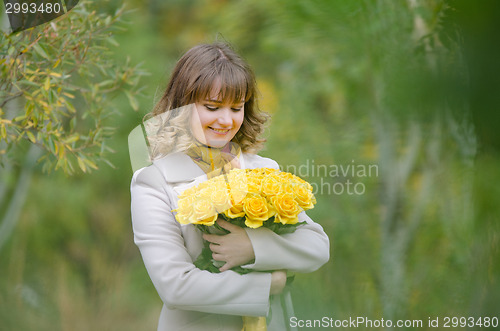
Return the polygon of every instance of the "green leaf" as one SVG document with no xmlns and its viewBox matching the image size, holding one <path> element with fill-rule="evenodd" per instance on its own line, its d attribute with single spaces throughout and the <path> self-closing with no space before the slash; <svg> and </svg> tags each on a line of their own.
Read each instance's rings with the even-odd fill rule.
<svg viewBox="0 0 500 331">
<path fill-rule="evenodd" d="M 24 120 L 26 117 L 26 115 L 22 115 L 15 117 L 13 120 L 13 122 L 16 122 Z"/>
<path fill-rule="evenodd" d="M 0 129 L 0 138 L 5 139 L 7 138 L 7 132 L 6 127 L 2 122 L 2 125 Z"/>
<path fill-rule="evenodd" d="M 136 99 L 129 91 L 125 91 L 126 94 L 129 100 L 129 102 L 134 111 L 138 111 L 139 109 L 139 105 Z"/>
<path fill-rule="evenodd" d="M 306 223 L 305 220 L 304 222 L 300 222 L 295 224 L 288 224 L 284 225 L 280 223 L 275 223 L 276 226 L 274 230 L 273 231 L 277 234 L 281 235 L 284 234 L 291 233 L 295 232 L 297 227 Z"/>
<path fill-rule="evenodd" d="M 29 139 L 32 143 L 36 143 L 36 139 L 34 135 L 31 131 L 26 131 L 26 133 Z"/>
<path fill-rule="evenodd" d="M 118 47 L 119 45 L 119 43 L 112 37 L 108 37 L 106 40 L 111 44 L 114 46 Z"/>
<path fill-rule="evenodd" d="M 97 85 L 102 88 L 104 87 L 113 86 L 114 82 L 114 80 L 107 80 L 105 81 L 104 81 L 98 84 Z"/>
<path fill-rule="evenodd" d="M 53 138 L 49 136 L 48 141 L 48 145 L 51 152 L 52 153 L 54 154 L 55 152 L 55 147 L 54 143 L 52 139 Z"/>
<path fill-rule="evenodd" d="M 84 159 L 85 164 L 89 166 L 89 167 L 94 169 L 97 170 L 98 168 L 98 166 L 92 161 L 88 159 Z"/>
<path fill-rule="evenodd" d="M 117 167 L 108 160 L 106 159 L 101 160 L 104 162 L 113 169 L 117 169 L 115 168 Z"/>
<path fill-rule="evenodd" d="M 81 158 L 77 156 L 77 161 L 80 168 L 84 173 L 87 171 L 87 168 L 84 162 Z"/>
<path fill-rule="evenodd" d="M 74 113 L 76 113 L 76 110 L 72 103 L 67 99 L 65 99 L 66 108 L 67 108 L 69 112 Z"/>
<path fill-rule="evenodd" d="M 66 144 L 70 144 L 79 140 L 80 138 L 78 134 L 75 134 L 65 139 L 64 141 Z"/>
<path fill-rule="evenodd" d="M 37 43 L 35 44 L 34 44 L 33 48 L 35 51 L 37 53 L 44 58 L 48 60 L 50 60 L 49 56 L 47 54 L 44 49 L 40 46 L 41 45 Z"/>
<path fill-rule="evenodd" d="M 39 88 L 40 86 L 41 85 L 28 80 L 22 80 L 18 83 L 31 86 Z"/>
<path fill-rule="evenodd" d="M 198 257 L 194 262 L 194 265 L 201 270 L 207 270 L 213 273 L 220 273 L 219 269 L 214 266 L 212 262 L 212 253 L 210 249 L 206 247 L 204 247 L 201 253 Z"/>
</svg>

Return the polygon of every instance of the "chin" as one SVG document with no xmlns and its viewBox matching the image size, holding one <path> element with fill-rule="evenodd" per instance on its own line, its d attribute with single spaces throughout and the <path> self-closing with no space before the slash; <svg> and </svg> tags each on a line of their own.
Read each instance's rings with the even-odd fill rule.
<svg viewBox="0 0 500 331">
<path fill-rule="evenodd" d="M 211 147 L 219 148 L 223 147 L 229 142 L 228 140 L 214 139 L 208 139 L 207 141 L 207 145 Z"/>
</svg>

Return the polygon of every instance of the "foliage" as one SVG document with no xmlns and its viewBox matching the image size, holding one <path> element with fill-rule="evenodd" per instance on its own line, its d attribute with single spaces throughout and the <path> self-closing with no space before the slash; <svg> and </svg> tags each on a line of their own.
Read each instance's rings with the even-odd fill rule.
<svg viewBox="0 0 500 331">
<path fill-rule="evenodd" d="M 125 92 L 133 109 L 138 110 L 136 96 L 139 92 L 139 80 L 145 73 L 138 65 L 132 66 L 129 59 L 124 64 L 118 64 L 112 56 L 111 47 L 119 46 L 113 35 L 118 31 L 123 30 L 123 15 L 127 13 L 123 6 L 110 15 L 97 12 L 90 1 L 83 1 L 67 14 L 43 26 L 18 33 L 2 32 L 0 39 L 0 137 L 3 142 L 0 152 L 1 161 L 5 162 L 10 152 L 24 140 L 40 147 L 45 152 L 41 159 L 44 170 L 61 169 L 70 175 L 76 171 L 75 165 L 84 172 L 97 168 L 100 161 L 109 163 L 104 154 L 112 151 L 106 143 L 106 139 L 113 133 L 113 127 L 106 122 L 116 111 L 112 109 L 111 99 L 119 92 Z"/>
</svg>

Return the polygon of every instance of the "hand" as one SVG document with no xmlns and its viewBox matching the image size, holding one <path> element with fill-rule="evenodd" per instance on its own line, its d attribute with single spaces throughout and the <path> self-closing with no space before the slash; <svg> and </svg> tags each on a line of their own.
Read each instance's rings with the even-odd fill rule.
<svg viewBox="0 0 500 331">
<path fill-rule="evenodd" d="M 219 218 L 217 221 L 218 225 L 230 232 L 230 233 L 223 235 L 207 234 L 203 234 L 204 239 L 211 243 L 209 247 L 213 254 L 212 255 L 214 260 L 226 262 L 219 270 L 222 272 L 230 269 L 234 267 L 246 264 L 255 259 L 255 256 L 252 244 L 245 230 L 238 226 Z"/>
<path fill-rule="evenodd" d="M 271 273 L 271 280 L 270 295 L 279 294 L 282 292 L 286 284 L 287 278 L 287 276 L 286 271 L 282 270 L 278 270 Z"/>
</svg>

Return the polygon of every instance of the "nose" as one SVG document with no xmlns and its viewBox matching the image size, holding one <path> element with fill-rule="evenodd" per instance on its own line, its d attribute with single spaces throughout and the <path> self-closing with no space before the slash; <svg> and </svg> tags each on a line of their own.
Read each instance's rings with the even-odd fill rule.
<svg viewBox="0 0 500 331">
<path fill-rule="evenodd" d="M 218 119 L 218 123 L 223 126 L 230 126 L 232 123 L 232 113 L 230 108 L 229 107 L 225 107 L 221 109 L 220 110 Z"/>
</svg>

